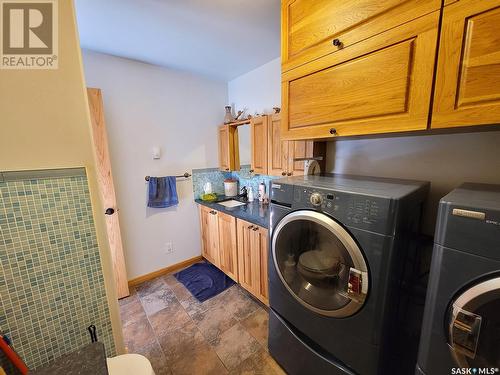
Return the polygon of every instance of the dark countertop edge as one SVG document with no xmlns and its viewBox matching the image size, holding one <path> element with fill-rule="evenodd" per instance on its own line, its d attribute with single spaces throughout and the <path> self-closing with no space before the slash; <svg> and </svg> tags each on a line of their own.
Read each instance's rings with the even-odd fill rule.
<svg viewBox="0 0 500 375">
<path fill-rule="evenodd" d="M 269 205 L 265 205 L 263 208 L 265 211 L 265 217 L 258 216 L 258 211 L 260 208 L 260 204 L 257 200 L 246 205 L 253 205 L 253 208 L 257 213 L 253 212 L 249 212 L 241 209 L 242 205 L 229 210 L 226 206 L 220 205 L 217 201 L 213 202 L 204 201 L 200 199 L 195 199 L 195 202 L 202 205 L 224 213 L 240 219 L 244 220 L 268 229 L 269 227 L 269 217 L 270 209 Z"/>
</svg>

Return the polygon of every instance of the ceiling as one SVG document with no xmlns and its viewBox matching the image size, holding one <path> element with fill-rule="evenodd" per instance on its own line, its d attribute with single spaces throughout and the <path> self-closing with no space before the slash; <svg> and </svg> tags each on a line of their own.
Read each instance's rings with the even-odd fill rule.
<svg viewBox="0 0 500 375">
<path fill-rule="evenodd" d="M 280 56 L 280 0 L 75 0 L 78 25 L 82 47 L 87 49 L 167 67 L 185 70 L 228 81 Z"/>
</svg>

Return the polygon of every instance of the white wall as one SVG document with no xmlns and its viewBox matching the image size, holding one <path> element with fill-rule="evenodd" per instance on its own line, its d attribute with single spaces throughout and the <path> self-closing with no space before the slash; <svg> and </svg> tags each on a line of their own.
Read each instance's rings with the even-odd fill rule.
<svg viewBox="0 0 500 375">
<path fill-rule="evenodd" d="M 433 234 L 438 200 L 456 186 L 465 181 L 500 184 L 500 131 L 401 137 L 390 136 L 368 139 L 348 139 L 328 142 L 327 153 L 327 172 L 346 173 L 375 176 L 415 179 L 431 181 L 431 190 L 424 218 L 424 233 Z M 280 60 L 276 59 L 256 69 L 229 82 L 228 89 L 229 103 L 235 103 L 238 109 L 246 106 L 250 109 L 250 113 L 268 111 L 274 106 L 280 106 Z"/>
<path fill-rule="evenodd" d="M 272 107 L 281 107 L 281 95 L 280 91 L 281 83 L 281 59 L 277 58 L 233 80 L 228 83 L 228 102 L 236 111 L 247 108 L 247 114 L 264 113 L 272 113 Z"/>
<path fill-rule="evenodd" d="M 195 168 L 213 167 L 218 164 L 216 128 L 222 120 L 227 99 L 227 87 L 225 82 L 211 80 L 191 74 L 84 50 L 84 67 L 87 86 L 102 89 L 112 166 L 118 203 L 127 270 L 129 280 L 201 254 L 197 209 L 194 200 L 191 179 L 177 182 L 179 201 L 178 207 L 165 209 L 146 208 L 147 187 L 144 176 L 178 175 Z M 153 146 L 161 146 L 162 156 L 160 160 L 152 160 L 151 151 Z M 174 253 L 166 254 L 164 250 L 166 241 L 173 241 Z"/>
</svg>

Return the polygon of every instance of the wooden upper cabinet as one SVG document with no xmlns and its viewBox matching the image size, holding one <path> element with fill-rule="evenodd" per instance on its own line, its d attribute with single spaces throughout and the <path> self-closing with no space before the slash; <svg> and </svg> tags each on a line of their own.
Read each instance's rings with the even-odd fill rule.
<svg viewBox="0 0 500 375">
<path fill-rule="evenodd" d="M 220 269 L 237 282 L 238 280 L 238 272 L 237 249 L 236 242 L 237 244 L 236 231 L 236 218 L 221 212 L 217 212 L 218 222 L 218 233 L 219 239 L 218 243 L 219 247 L 219 257 Z"/>
<path fill-rule="evenodd" d="M 267 174 L 268 170 L 268 116 L 266 115 L 252 118 L 250 123 L 251 135 L 251 170 L 257 174 Z"/>
<path fill-rule="evenodd" d="M 269 117 L 268 130 L 269 134 L 268 141 L 268 175 L 279 176 L 284 176 L 287 174 L 289 165 L 289 141 L 283 141 L 281 137 L 281 125 L 280 114 L 275 114 Z"/>
<path fill-rule="evenodd" d="M 462 0 L 445 7 L 443 15 L 435 90 L 431 128 L 440 128 L 500 123 L 500 2 L 496 0 Z"/>
<path fill-rule="evenodd" d="M 202 256 L 218 267 L 220 267 L 219 252 L 219 236 L 217 211 L 215 211 L 205 206 L 199 206 L 200 220 L 200 224 L 202 240 Z"/>
<path fill-rule="evenodd" d="M 283 72 L 318 58 L 337 51 L 380 33 L 439 9 L 441 5 L 441 0 L 282 0 L 282 62 Z"/>
<path fill-rule="evenodd" d="M 218 127 L 219 162 L 219 166 L 220 170 L 224 171 L 228 171 L 239 170 L 239 159 L 235 157 L 237 150 L 235 150 L 236 145 L 235 137 L 237 133 L 236 128 L 231 126 L 226 125 L 222 125 Z"/>
<path fill-rule="evenodd" d="M 287 139 L 319 139 L 337 136 L 357 135 L 427 129 L 436 50 L 439 10 L 380 34 L 282 74 L 282 138 Z"/>
</svg>

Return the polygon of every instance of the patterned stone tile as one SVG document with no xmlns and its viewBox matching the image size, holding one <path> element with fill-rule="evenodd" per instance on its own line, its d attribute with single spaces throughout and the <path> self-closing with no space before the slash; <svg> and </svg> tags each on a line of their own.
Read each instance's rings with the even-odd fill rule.
<svg viewBox="0 0 500 375">
<path fill-rule="evenodd" d="M 174 274 L 167 274 L 169 275 L 162 276 L 163 281 L 170 287 L 172 287 L 180 284 L 182 285 L 174 276 Z"/>
<path fill-rule="evenodd" d="M 136 285 L 136 290 L 139 297 L 143 297 L 153 293 L 159 290 L 163 290 L 167 288 L 167 284 L 164 282 L 163 278 L 159 277 L 152 280 L 147 281 L 137 286 Z"/>
<path fill-rule="evenodd" d="M 213 344 L 217 343 L 221 334 L 225 331 L 233 326 L 237 323 L 237 319 L 235 318 L 233 310 L 221 304 L 217 304 L 209 309 L 195 314 L 191 317 L 198 327 L 209 343 Z"/>
<path fill-rule="evenodd" d="M 183 300 L 180 301 L 181 304 L 186 311 L 191 317 L 198 313 L 206 312 L 207 308 L 208 307 L 204 304 L 199 302 L 195 297 L 191 296 L 190 298 Z"/>
<path fill-rule="evenodd" d="M 259 308 L 261 308 L 259 304 L 244 292 L 242 292 L 240 286 L 234 285 L 222 293 L 202 303 L 207 307 L 208 310 L 215 307 L 219 307 L 223 306 L 225 309 L 230 310 L 237 320 L 243 320 Z"/>
<path fill-rule="evenodd" d="M 158 337 L 162 336 L 179 328 L 183 326 L 191 320 L 189 316 L 177 300 L 169 301 L 167 307 L 164 308 L 153 314 L 149 316 L 149 320 L 153 329 L 155 333 Z"/>
<path fill-rule="evenodd" d="M 268 340 L 268 324 L 269 314 L 264 308 L 260 308 L 245 319 L 240 322 L 246 330 L 256 339 L 258 340 L 263 347 L 267 348 Z"/>
<path fill-rule="evenodd" d="M 230 369 L 230 370 L 235 368 L 242 362 L 255 353 L 262 349 L 258 342 L 248 333 L 242 325 L 238 323 L 223 333 L 222 333 L 219 342 L 215 345 L 215 349 L 219 357 L 220 357 L 226 368 Z"/>
<path fill-rule="evenodd" d="M 170 285 L 171 290 L 172 290 L 179 301 L 182 301 L 187 300 L 191 298 L 194 298 L 190 291 L 182 284 L 180 283 L 176 283 L 178 284 Z"/>
<path fill-rule="evenodd" d="M 137 321 L 131 323 L 123 327 L 123 331 L 124 341 L 129 353 L 134 353 L 145 348 L 153 346 L 157 341 L 155 337 L 154 333 L 147 318 L 145 317 Z"/>
<path fill-rule="evenodd" d="M 173 363 L 182 359 L 187 352 L 191 351 L 191 348 L 207 341 L 198 329 L 195 323 L 190 320 L 187 324 L 168 334 L 159 337 L 158 339 L 159 343 L 165 354 L 169 362 Z"/>
<path fill-rule="evenodd" d="M 145 356 L 150 361 L 154 371 L 156 375 L 171 375 L 171 371 L 168 364 L 166 357 L 156 339 L 152 345 L 136 349 L 136 353 Z"/>
<path fill-rule="evenodd" d="M 237 367 L 230 371 L 230 375 L 286 375 L 285 372 L 265 350 L 262 350 L 249 357 L 238 365 Z"/>
<path fill-rule="evenodd" d="M 148 294 L 146 294 L 140 297 L 142 304 L 147 315 L 150 316 L 167 307 L 177 301 L 174 293 L 164 284 L 163 286 L 154 289 L 154 291 Z"/>
<path fill-rule="evenodd" d="M 132 302 L 138 299 L 138 296 L 137 291 L 135 287 L 130 287 L 129 290 L 130 294 L 129 296 L 118 300 L 119 306 L 122 307 L 127 305 L 127 304 Z"/>
<path fill-rule="evenodd" d="M 194 346 L 181 360 L 173 363 L 171 368 L 174 375 L 192 375 L 196 374 L 205 375 L 220 375 L 228 373 L 224 366 L 213 349 L 206 343 Z"/>
<path fill-rule="evenodd" d="M 125 304 L 119 304 L 120 310 L 120 315 L 122 323 L 124 327 L 130 324 L 138 321 L 146 317 L 145 312 L 139 298 L 135 297 L 128 297 L 130 300 Z"/>
</svg>

